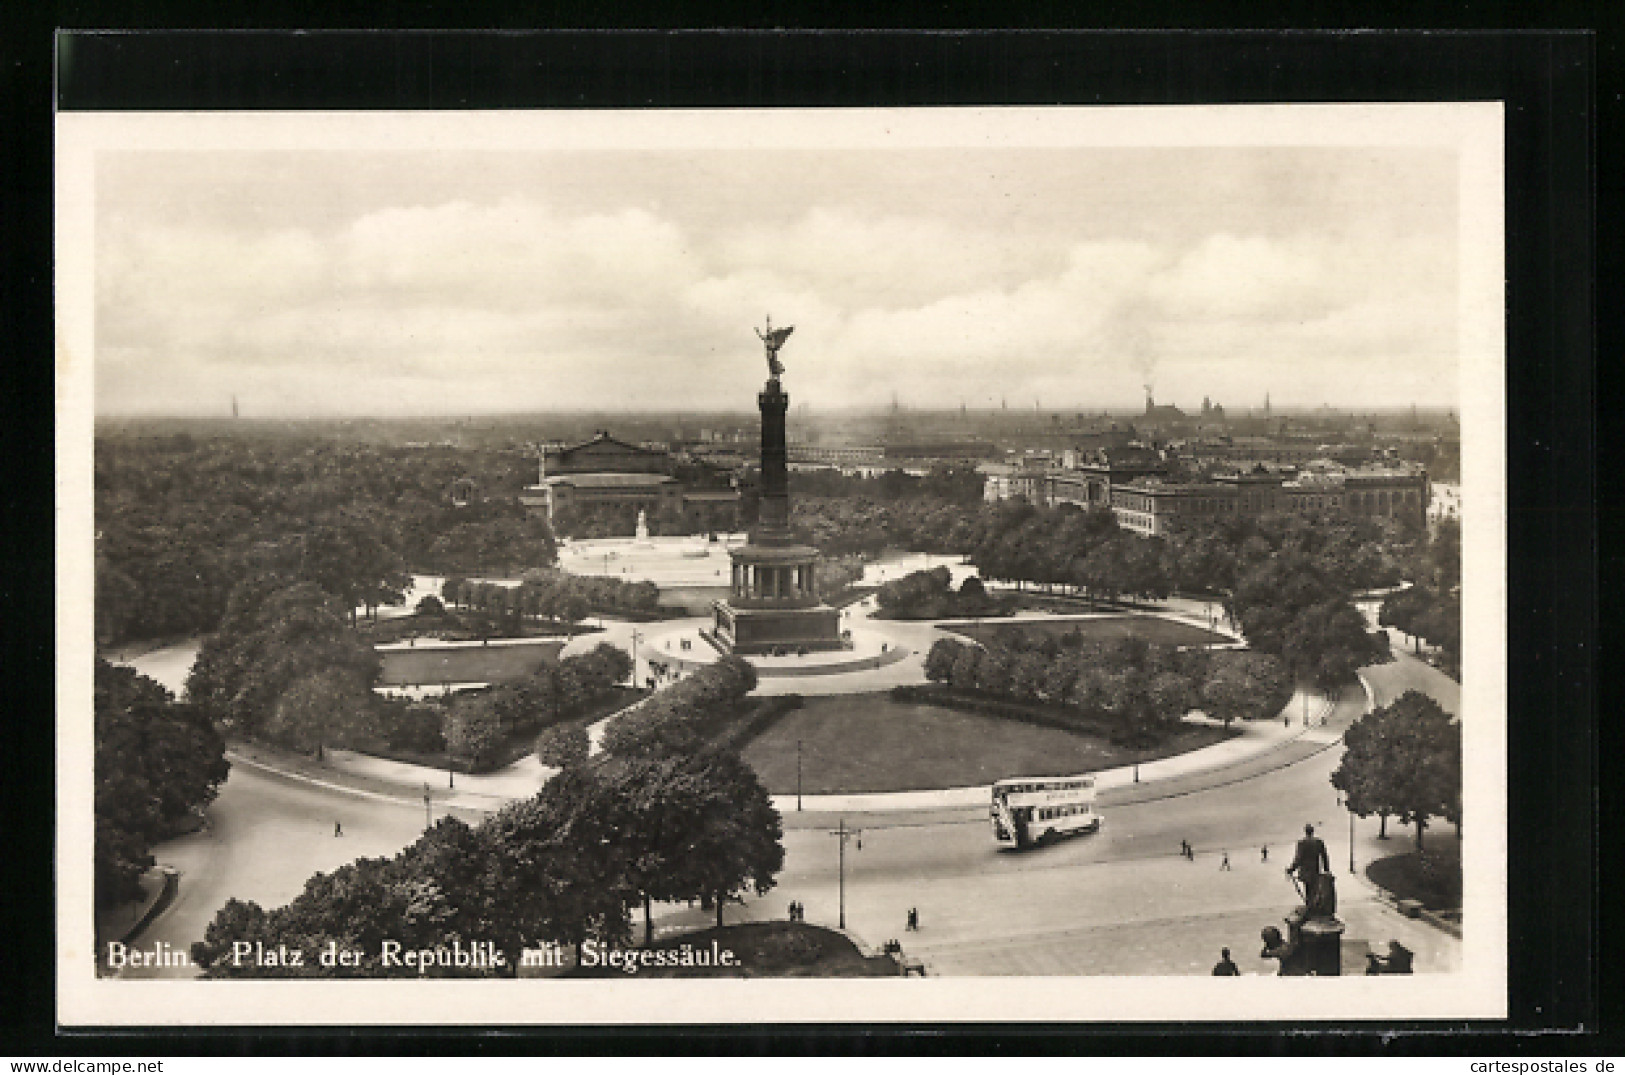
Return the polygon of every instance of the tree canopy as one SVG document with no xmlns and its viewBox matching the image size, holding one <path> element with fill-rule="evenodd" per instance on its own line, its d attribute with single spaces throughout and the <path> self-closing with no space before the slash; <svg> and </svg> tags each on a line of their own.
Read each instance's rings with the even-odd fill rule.
<svg viewBox="0 0 1625 1075">
<path fill-rule="evenodd" d="M 273 573 L 249 577 L 234 589 L 219 631 L 205 641 L 188 679 L 188 696 L 220 729 L 251 737 L 264 737 L 297 749 L 310 749 L 314 743 L 341 744 L 370 725 L 371 689 L 379 676 L 380 658 L 347 625 L 349 608 L 312 582 L 292 582 Z"/>
<path fill-rule="evenodd" d="M 220 910 L 191 955 L 208 977 L 321 976 L 386 977 L 411 973 L 381 959 L 383 941 L 397 941 L 407 950 L 491 941 L 504 956 L 505 966 L 434 966 L 425 972 L 436 976 L 512 974 L 521 950 L 549 942 L 578 945 L 590 939 L 623 945 L 631 939 L 630 908 L 641 903 L 700 898 L 722 906 L 746 892 L 767 893 L 783 863 L 781 820 L 753 771 L 731 753 L 703 752 L 680 757 L 613 759 L 568 769 L 551 779 L 533 799 L 509 805 L 474 828 L 448 816 L 392 859 L 362 859 L 310 879 L 294 902 L 271 911 L 234 899 Z M 356 964 L 325 966 L 308 954 L 302 967 L 261 967 L 232 960 L 235 942 L 318 952 L 330 943 L 362 953 Z"/>
<path fill-rule="evenodd" d="M 213 800 L 229 769 L 222 740 L 205 716 L 192 706 L 177 702 L 160 684 L 127 668 L 97 659 L 94 672 L 95 770 L 95 892 L 99 905 L 139 897 L 139 876 L 154 863 L 148 851 L 154 844 L 175 833 L 178 823 Z"/>
<path fill-rule="evenodd" d="M 621 757 L 645 755 L 693 753 L 702 749 L 736 714 L 741 703 L 757 684 L 757 672 L 745 659 L 730 654 L 694 672 L 614 718 L 605 729 L 601 747 L 608 754 Z"/>
<path fill-rule="evenodd" d="M 1203 684 L 1209 680 L 1209 663 L 1232 654 L 1210 654 L 1202 650 L 1184 650 L 1131 638 L 1097 641 L 1068 636 L 1030 640 L 1018 632 L 984 647 L 950 638 L 937 639 L 925 659 L 926 678 L 960 691 L 1044 707 L 1052 718 L 1085 731 L 1101 731 L 1122 742 L 1139 745 L 1159 740 L 1192 709 L 1204 704 Z M 1271 665 L 1249 666 L 1262 681 L 1256 683 L 1265 704 L 1280 694 L 1279 686 L 1267 678 Z"/>
<path fill-rule="evenodd" d="M 1397 817 L 1404 823 L 1415 825 L 1416 847 L 1422 848 L 1423 832 L 1430 816 L 1461 822 L 1461 725 L 1428 695 L 1410 690 L 1390 704 L 1373 710 L 1351 725 L 1345 734 L 1345 753 L 1339 768 L 1332 774 L 1331 783 L 1348 797 L 1349 809 L 1362 817 L 1374 814 Z"/>
</svg>

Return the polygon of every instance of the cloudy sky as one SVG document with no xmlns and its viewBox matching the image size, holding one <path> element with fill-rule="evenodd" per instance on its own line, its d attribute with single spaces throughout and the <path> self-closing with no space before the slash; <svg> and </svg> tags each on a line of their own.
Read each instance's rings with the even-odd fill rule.
<svg viewBox="0 0 1625 1075">
<path fill-rule="evenodd" d="M 483 413 L 562 409 L 750 408 L 766 367 L 754 331 L 765 315 L 796 328 L 782 355 L 793 400 L 816 409 L 885 407 L 894 392 L 909 406 L 1137 407 L 1149 382 L 1161 401 L 1196 407 L 1204 394 L 1231 407 L 1280 406 L 1456 406 L 1458 348 L 1458 158 L 1450 149 L 1415 147 L 1059 147 L 556 149 L 519 144 L 505 150 L 142 150 L 101 152 L 95 168 L 96 412 L 104 414 L 225 414 L 236 394 L 246 415 Z"/>
</svg>

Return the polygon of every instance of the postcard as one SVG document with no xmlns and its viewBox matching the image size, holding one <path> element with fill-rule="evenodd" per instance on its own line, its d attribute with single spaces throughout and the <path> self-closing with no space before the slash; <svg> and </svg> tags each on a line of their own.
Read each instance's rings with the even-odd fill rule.
<svg viewBox="0 0 1625 1075">
<path fill-rule="evenodd" d="M 1334 105 L 461 112 L 64 112 L 57 115 L 58 997 L 63 1026 L 1362 1020 L 1500 1018 L 1508 1012 L 1502 110 L 1497 103 Z"/>
</svg>

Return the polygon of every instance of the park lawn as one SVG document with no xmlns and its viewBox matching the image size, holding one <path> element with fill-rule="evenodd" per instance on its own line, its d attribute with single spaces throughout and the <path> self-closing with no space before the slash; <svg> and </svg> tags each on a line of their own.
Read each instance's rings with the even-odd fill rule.
<svg viewBox="0 0 1625 1075">
<path fill-rule="evenodd" d="M 449 649 L 419 648 L 386 651 L 379 654 L 381 661 L 380 685 L 426 685 L 479 682 L 498 683 L 514 680 L 533 673 L 543 665 L 554 663 L 567 640 L 555 638 L 512 645 L 470 646 Z"/>
<path fill-rule="evenodd" d="M 1027 621 L 1009 624 L 980 623 L 941 625 L 944 629 L 989 644 L 1003 636 L 1022 634 L 1060 638 L 1075 630 L 1088 641 L 1104 641 L 1132 637 L 1140 638 L 1150 643 L 1190 646 L 1230 643 L 1232 639 L 1205 629 L 1155 616 L 1124 615 L 1074 619 Z"/>
<path fill-rule="evenodd" d="M 731 951 L 740 965 L 727 967 L 640 966 L 633 976 L 623 969 L 600 966 L 572 968 L 566 977 L 664 978 L 767 977 L 897 977 L 899 965 L 889 956 L 865 957 L 850 939 L 834 931 L 802 923 L 777 921 L 746 923 L 673 936 L 655 941 L 648 949 L 681 951 L 685 944 L 696 952 L 711 952 L 713 940 L 721 950 Z"/>
<path fill-rule="evenodd" d="M 1461 907 L 1462 881 L 1459 842 L 1452 831 L 1442 827 L 1425 835 L 1422 853 L 1411 850 L 1373 861 L 1366 868 L 1366 875 L 1374 883 L 1399 899 L 1414 899 L 1430 910 L 1452 910 Z"/>
<path fill-rule="evenodd" d="M 880 792 L 974 786 L 1017 775 L 1067 775 L 1105 769 L 1185 752 L 1216 742 L 1231 734 L 1217 728 L 1187 724 L 1160 746 L 1136 751 L 1093 736 L 926 704 L 894 702 L 886 693 L 810 697 L 746 745 L 741 753 L 773 794 L 794 794 L 797 789 L 797 741 L 801 743 L 802 791 L 807 794 Z"/>
</svg>

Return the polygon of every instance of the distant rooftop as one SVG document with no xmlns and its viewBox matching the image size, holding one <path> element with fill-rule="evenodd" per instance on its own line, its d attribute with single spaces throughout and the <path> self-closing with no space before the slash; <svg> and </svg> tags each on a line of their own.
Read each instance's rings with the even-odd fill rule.
<svg viewBox="0 0 1625 1075">
<path fill-rule="evenodd" d="M 563 485 L 581 488 L 647 488 L 677 484 L 677 480 L 667 475 L 650 473 L 580 473 L 548 476 L 545 482 L 546 486 Z M 529 486 L 528 489 L 538 489 L 542 486 Z"/>
</svg>

